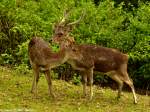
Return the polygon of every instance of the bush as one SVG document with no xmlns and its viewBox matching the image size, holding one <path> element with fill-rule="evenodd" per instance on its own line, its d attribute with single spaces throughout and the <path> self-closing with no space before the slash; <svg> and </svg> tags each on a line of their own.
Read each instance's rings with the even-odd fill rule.
<svg viewBox="0 0 150 112">
<path fill-rule="evenodd" d="M 116 48 L 125 53 L 129 53 L 129 63 L 128 67 L 129 73 L 135 83 L 136 87 L 142 87 L 143 82 L 146 88 L 148 82 L 150 79 L 149 73 L 150 49 L 150 29 L 149 31 L 150 23 L 150 9 L 149 11 L 150 4 L 149 2 L 145 3 L 139 2 L 138 7 L 134 8 L 134 6 L 131 11 L 127 11 L 123 9 L 124 3 L 120 3 L 116 8 L 115 2 L 109 0 L 101 1 L 96 7 L 92 0 L 84 0 L 80 1 L 70 0 L 64 0 L 60 1 L 54 0 L 47 0 L 43 1 L 39 0 L 27 1 L 29 0 L 22 1 L 16 0 L 2 0 L 0 3 L 0 53 L 1 51 L 0 61 L 1 65 L 8 64 L 15 65 L 17 69 L 22 70 L 27 69 L 29 64 L 28 57 L 28 53 L 27 49 L 29 40 L 34 36 L 38 36 L 42 37 L 47 41 L 51 38 L 52 34 L 52 29 L 53 25 L 61 19 L 63 15 L 64 9 L 71 9 L 71 13 L 67 19 L 72 22 L 76 20 L 80 17 L 82 10 L 86 10 L 86 15 L 79 25 L 76 26 L 71 34 L 75 39 L 77 43 L 81 43 L 96 44 L 108 47 Z M 108 79 L 104 77 L 96 77 L 95 80 L 99 83 L 102 81 L 107 82 Z M 52 47 L 54 51 L 58 51 L 57 46 L 53 45 Z M 63 65 L 63 69 L 65 70 L 69 67 L 67 65 Z M 61 73 L 60 69 L 56 69 L 56 72 Z M 79 79 L 73 78 L 78 81 Z M 68 70 L 73 70 L 69 68 Z"/>
</svg>

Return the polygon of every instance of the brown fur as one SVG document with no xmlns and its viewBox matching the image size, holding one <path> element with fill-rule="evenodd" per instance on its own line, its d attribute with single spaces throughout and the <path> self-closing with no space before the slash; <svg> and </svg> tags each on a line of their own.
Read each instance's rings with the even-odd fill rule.
<svg viewBox="0 0 150 112">
<path fill-rule="evenodd" d="M 71 31 L 69 26 L 65 23 L 66 24 L 61 23 L 61 24 L 56 25 L 54 29 L 54 34 L 52 40 L 54 43 L 58 43 L 60 46 L 65 43 L 70 44 L 76 47 L 82 51 L 80 52 L 83 56 L 82 60 L 68 60 L 67 62 L 71 64 L 73 68 L 78 70 L 83 71 L 83 94 L 86 95 L 86 92 L 87 78 L 89 78 L 90 88 L 91 93 L 90 95 L 90 99 L 92 99 L 92 94 L 93 94 L 92 90 L 93 76 L 93 70 L 105 73 L 106 74 L 117 82 L 119 86 L 118 95 L 118 97 L 120 97 L 123 85 L 123 81 L 124 82 L 129 85 L 133 93 L 134 101 L 136 103 L 137 103 L 137 99 L 136 97 L 134 88 L 132 80 L 131 81 L 128 75 L 127 70 L 128 56 L 125 54 L 115 49 L 109 48 L 104 47 L 96 45 L 78 45 L 74 44 L 74 39 L 70 39 L 69 32 Z M 72 36 L 71 38 L 73 38 Z"/>
<path fill-rule="evenodd" d="M 31 92 L 34 92 L 34 90 L 36 95 L 37 93 L 37 85 L 39 78 L 39 72 L 42 71 L 45 73 L 45 76 L 47 80 L 49 89 L 49 94 L 54 97 L 54 95 L 52 91 L 52 84 L 50 72 L 51 69 L 60 65 L 67 61 L 69 59 L 74 59 L 78 60 L 78 59 L 82 58 L 82 56 L 78 50 L 78 49 L 71 46 L 69 46 L 66 48 L 65 46 L 58 52 L 57 53 L 53 52 L 52 51 L 47 42 L 46 42 L 41 38 L 37 37 L 33 37 L 29 43 L 28 47 L 29 57 L 30 63 L 33 69 L 34 75 L 34 77 Z"/>
</svg>

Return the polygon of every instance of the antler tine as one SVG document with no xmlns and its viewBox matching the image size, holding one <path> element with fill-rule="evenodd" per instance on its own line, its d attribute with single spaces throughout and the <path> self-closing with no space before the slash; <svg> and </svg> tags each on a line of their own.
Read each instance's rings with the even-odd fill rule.
<svg viewBox="0 0 150 112">
<path fill-rule="evenodd" d="M 78 23 L 82 20 L 85 15 L 85 11 L 86 13 L 85 9 L 83 12 L 82 10 L 82 14 L 79 19 L 73 22 L 68 24 L 69 25 L 73 25 Z"/>
<path fill-rule="evenodd" d="M 60 24 L 64 23 L 69 14 L 70 10 L 68 9 L 69 10 L 65 10 L 63 16 L 62 20 L 61 20 Z"/>
</svg>

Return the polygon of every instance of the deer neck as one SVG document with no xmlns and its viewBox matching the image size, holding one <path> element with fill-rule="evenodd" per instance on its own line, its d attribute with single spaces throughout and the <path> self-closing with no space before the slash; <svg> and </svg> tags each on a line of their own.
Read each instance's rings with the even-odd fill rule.
<svg viewBox="0 0 150 112">
<path fill-rule="evenodd" d="M 59 52 L 55 53 L 53 53 L 48 61 L 50 65 L 50 68 L 53 68 L 59 66 L 64 63 L 68 60 L 68 56 L 66 52 L 66 49 L 61 49 Z"/>
</svg>

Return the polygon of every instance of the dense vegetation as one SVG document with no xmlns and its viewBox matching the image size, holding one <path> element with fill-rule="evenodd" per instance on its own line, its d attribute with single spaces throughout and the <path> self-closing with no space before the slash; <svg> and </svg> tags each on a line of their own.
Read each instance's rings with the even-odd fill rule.
<svg viewBox="0 0 150 112">
<path fill-rule="evenodd" d="M 86 15 L 79 25 L 74 29 L 71 35 L 74 36 L 77 43 L 81 43 L 96 44 L 108 47 L 116 48 L 125 53 L 128 53 L 129 57 L 128 71 L 136 86 L 136 87 L 141 88 L 150 89 L 149 85 L 150 79 L 150 30 L 150 2 L 138 2 L 138 7 L 134 7 L 133 5 L 129 3 L 128 6 L 132 7 L 132 10 L 127 7 L 124 7 L 124 2 L 121 2 L 116 5 L 115 6 L 116 2 L 109 0 L 102 1 L 97 4 L 91 0 L 42 0 L 5 0 L 1 0 L 0 5 L 0 64 L 4 66 L 12 66 L 18 70 L 22 74 L 26 74 L 30 68 L 28 58 L 28 54 L 27 49 L 29 40 L 34 36 L 39 36 L 43 37 L 47 41 L 51 38 L 52 34 L 52 28 L 54 24 L 60 20 L 63 15 L 64 9 L 71 9 L 71 13 L 68 21 L 73 21 L 79 18 L 81 14 L 82 10 L 86 10 Z M 106 77 L 98 75 L 95 75 L 95 82 L 106 82 L 111 79 L 109 79 Z M 64 65 L 54 71 L 61 73 L 62 71 L 66 71 L 66 67 L 69 65 Z M 77 77 L 72 78 L 77 82 L 81 79 Z M 54 50 L 58 50 L 57 49 L 56 45 L 53 45 Z"/>
</svg>

